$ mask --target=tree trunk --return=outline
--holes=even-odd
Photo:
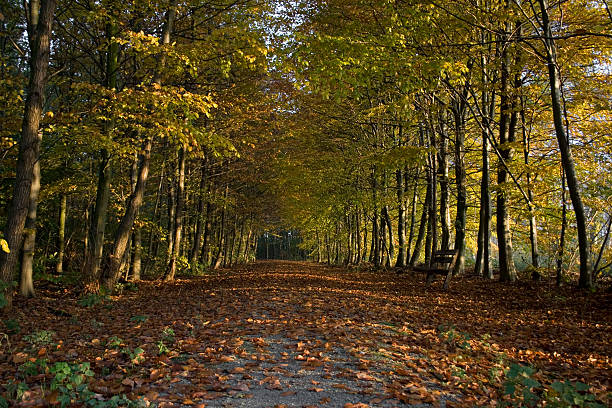
[[[149,228],[149,237],[148,249],[145,264],[144,271],[147,271],[150,264],[152,262],[157,258],[159,246],[159,236],[156,230],[156,225],[161,225],[161,220],[162,216],[159,213],[163,188],[165,177],[165,162],[163,160],[159,183],[158,184],[155,202],[152,217],[152,223],[151,228]]]
[[[177,268],[177,264],[181,245],[183,220],[183,212],[185,193],[184,195],[185,185],[185,168],[186,156],[184,146],[179,149],[177,166],[178,170],[178,177],[176,189],[176,208],[174,216],[174,228],[172,232],[173,236],[173,246],[170,258],[164,277],[164,281],[170,281],[174,280]]]
[[[595,263],[593,267],[593,279],[594,283],[600,271],[599,267],[601,260],[609,239],[612,228],[612,215],[608,214],[608,221],[606,231],[597,257]]]
[[[89,246],[83,269],[85,287],[87,291],[97,292],[99,287],[101,272],[100,268],[102,257],[105,230],[107,219],[107,213],[110,195],[110,183],[111,177],[110,158],[107,150],[103,149],[101,152],[101,157],[99,165],[98,182],[95,207],[89,230]]]
[[[212,205],[209,201],[206,204],[206,216],[205,220],[202,246],[201,263],[206,267],[208,267],[210,262],[210,236],[212,217]]]
[[[226,247],[226,252],[225,250],[226,255],[223,263],[224,267],[231,267],[233,262],[233,258],[235,246],[236,237],[237,233],[237,216],[238,215],[234,214],[234,219],[233,226],[228,233],[231,233],[231,240],[228,239]]]
[[[536,268],[540,267],[539,260],[538,240],[537,229],[537,223],[533,201],[533,192],[531,186],[531,173],[528,168],[529,164],[530,140],[526,130],[525,115],[523,104],[521,104],[521,119],[524,150],[523,149],[524,157],[524,161],[526,168],[527,192],[529,200],[528,204],[529,216],[529,224],[531,251],[532,266]]]
[[[242,254],[242,250],[244,238],[246,220],[242,219],[240,223],[240,233],[238,242],[238,246],[236,250],[236,260],[235,264],[240,264],[241,262]]]
[[[487,90],[488,82],[488,73],[486,69],[487,61],[486,57],[482,56],[481,61],[483,68],[482,76],[484,85],[482,96],[482,155],[481,170],[479,228],[478,233],[478,245],[475,264],[475,274],[480,275],[488,279],[493,279],[493,272],[491,268],[490,255],[491,241],[490,237],[491,225],[491,199],[489,186],[490,182],[489,159],[489,141],[490,135],[489,128],[492,121],[492,117],[494,110],[489,108],[494,106],[495,95],[492,93],[490,98]]]
[[[204,195],[206,191],[207,173],[207,162],[205,158],[202,163],[202,170],[199,189],[199,193],[196,220],[195,235],[194,237],[190,260],[190,264],[193,265],[198,262],[201,249],[202,237],[204,228],[203,228],[205,214],[206,202]]]
[[[562,271],[564,251],[566,230],[567,228],[567,204],[565,176],[565,172],[562,168],[561,173],[562,189],[561,193],[562,209],[562,214],[561,227],[558,250],[557,249],[556,270],[556,285],[560,286],[562,282]]]
[[[40,161],[35,161],[33,172],[33,178],[31,186],[31,191],[29,201],[29,207],[25,225],[25,237],[23,245],[23,251],[21,267],[20,294],[25,297],[33,297],[35,294],[33,282],[33,262],[35,249],[36,233],[36,225],[38,197],[40,189]],[[40,137],[42,140],[42,133]]]
[[[391,220],[389,210],[389,206],[385,205],[382,211],[383,221],[386,225],[387,235],[388,233],[387,257],[386,266],[389,267],[391,266],[391,262],[394,257],[394,241],[393,226]]]
[[[42,112],[49,59],[51,31],[56,0],[42,0],[39,10],[32,10],[36,15],[37,21],[31,20],[29,34],[31,57],[29,62],[30,74],[21,132],[21,139],[19,145],[16,175],[12,198],[9,205],[7,219],[4,234],[10,252],[0,251],[0,280],[10,285],[14,280],[17,261],[23,238],[23,233],[29,207],[29,201],[34,174],[34,167],[39,158],[40,143],[39,134],[39,128]],[[12,291],[9,287],[4,294],[8,309],[12,306]]]
[[[360,263],[362,258],[362,250],[361,227],[361,217],[360,213],[359,208],[356,208],[355,216],[356,226],[355,234],[356,242],[356,252],[355,263],[356,265]]]
[[[140,163],[136,180],[136,184],[133,191],[129,196],[124,215],[117,230],[113,247],[106,262],[105,269],[105,285],[107,289],[112,289],[119,279],[122,260],[128,247],[128,242],[141,205],[143,201],[146,183],[148,176],[152,143],[152,138],[148,137],[145,143],[144,149],[140,159]]]
[[[406,250],[405,245],[405,211],[406,213],[404,194],[403,178],[402,171],[398,169],[396,172],[396,187],[398,207],[398,252],[395,267],[404,267],[405,265]]]
[[[491,220],[491,200],[489,186],[490,181],[489,170],[489,155],[488,139],[483,136],[481,175],[479,226],[478,235],[478,246],[475,267],[475,274],[488,279],[493,279],[493,272],[491,268],[490,256],[491,238],[490,240]]]
[[[110,154],[107,149],[102,149],[100,153],[101,156],[99,166],[97,193],[94,215],[90,229],[90,248],[84,264],[84,270],[85,278],[84,280],[86,291],[97,292],[99,289],[101,274],[101,263],[103,254],[104,240],[110,194],[111,170],[111,163]],[[112,40],[118,35],[118,25],[114,22],[109,22],[106,26],[106,34],[109,44],[106,55],[106,80],[105,84],[108,89],[117,89],[118,69],[119,47],[118,43]],[[106,124],[103,130],[109,134],[112,130],[112,124]]]
[[[448,250],[450,243],[450,224],[451,220],[449,198],[449,175],[448,152],[448,142],[449,138],[447,130],[446,119],[446,111],[441,115],[440,122],[440,144],[437,157],[438,157],[438,173],[440,176],[440,215],[441,231],[440,248],[443,250]]]
[[[226,184],[224,195],[224,202],[221,214],[220,227],[218,237],[218,247],[213,266],[213,269],[217,269],[221,266],[223,258],[223,249],[225,245],[225,231],[227,203],[228,194],[229,188]]]
[[[63,273],[63,262],[65,247],[65,229],[67,210],[67,194],[62,194],[60,198],[59,224],[58,235],[58,257],[56,267],[56,272],[59,274]]]
[[[415,265],[419,258],[427,228],[429,224],[428,219],[429,210],[431,198],[431,191],[430,184],[428,181],[426,189],[426,195],[425,200],[423,204],[418,233],[415,243],[414,249],[411,256],[409,264],[411,267]]]
[[[410,220],[410,224],[408,236],[408,241],[406,247],[406,261],[408,264],[411,257],[412,249],[412,245],[414,238],[416,219],[417,191],[418,193],[418,178],[420,174],[420,169],[416,169],[416,175],[413,181],[413,189],[411,203]],[[405,182],[406,194],[408,189],[407,168],[404,174],[405,174]]]
[[[465,150],[465,113],[467,96],[468,84],[466,84],[462,95],[455,98],[461,98],[455,102],[453,111],[456,135],[454,156],[455,164],[455,173],[457,196],[455,226],[455,239],[454,248],[458,255],[454,266],[453,275],[459,275],[464,272],[465,264],[465,248],[466,226],[467,198],[467,194],[465,182],[466,176],[464,160]]]
[[[137,226],[134,231],[133,238],[133,245],[132,268],[132,281],[138,281],[141,279],[142,251],[142,228],[139,226]]]
[[[167,239],[168,243],[167,254],[167,259],[166,261],[168,265],[174,251],[174,236],[176,215],[176,203],[177,205],[175,182],[178,178],[177,168],[175,165],[173,170],[174,176],[173,178],[169,177],[168,180],[167,203],[167,213],[168,218],[167,227]]]
[[[539,0],[542,17],[541,22],[545,44],[552,104],[554,127],[561,154],[561,160],[565,173],[570,196],[576,219],[580,259],[580,267],[579,288],[590,288],[592,284],[590,266],[586,219],[570,144],[566,129],[563,123],[561,99],[561,82],[557,63],[556,48],[549,19],[547,0]]]
[[[250,260],[250,255],[249,251],[251,250],[252,243],[251,245],[251,240],[254,234],[253,233],[253,217],[251,214],[250,218],[248,231],[244,248],[243,258],[245,263],[248,263]],[[255,238],[256,241],[256,235],[254,238]]]
[[[437,242],[437,168],[436,155],[432,153],[430,156],[430,165],[431,169],[430,174],[430,187],[431,191],[429,212],[430,212],[428,219],[428,232],[426,242],[426,251],[425,256],[426,262],[430,265],[433,252],[437,250],[438,247]],[[435,134],[432,130],[430,140],[431,146],[434,150],[437,148],[435,138]]]
[[[497,226],[496,224],[498,242],[499,258],[500,281],[516,281],[516,270],[514,265],[511,238],[510,223],[510,219],[508,211],[508,195],[507,193],[508,175],[507,171],[501,162],[498,165],[497,177],[498,187],[496,206]],[[500,152],[503,160],[508,164],[512,157],[512,148],[506,144],[513,141],[511,133],[512,99],[509,81],[510,73],[509,74],[510,58],[507,48],[509,44],[507,37],[511,27],[507,23],[506,30],[502,44],[501,67],[500,122],[499,138]]]
[[[364,261],[369,260],[368,253],[368,234],[367,211],[365,208],[363,211],[363,231],[364,229],[363,238],[363,248],[361,262],[366,262]]]

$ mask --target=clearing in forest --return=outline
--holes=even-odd
[[[324,266],[307,262],[259,262],[205,276],[171,283],[143,282],[119,296],[81,298],[55,287],[40,288],[40,297],[18,304],[14,324],[20,332],[5,336],[0,351],[0,378],[7,401],[25,406],[84,403],[101,406],[124,405],[130,400],[158,406],[257,407],[295,407],[494,406],[503,400],[525,405],[576,398],[609,406],[611,321],[609,296],[557,289],[545,282],[504,285],[476,278],[455,279],[449,291],[442,291],[439,280],[426,290],[421,277]]]

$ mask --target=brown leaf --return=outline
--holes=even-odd
[[[13,363],[17,364],[21,364],[27,361],[28,360],[28,356],[26,353],[22,352],[17,352],[19,353],[14,354],[12,358]]]
[[[290,391],[286,391],[280,394],[280,395],[284,397],[289,396],[295,395],[297,393],[294,391],[288,390]]]

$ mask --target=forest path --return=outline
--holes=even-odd
[[[449,291],[441,291],[441,281],[425,289],[422,275],[417,277],[296,262],[265,261],[171,283],[141,282],[138,291],[125,293],[89,308],[81,307],[71,295],[47,290],[42,296],[19,306],[24,312],[23,334],[53,329],[53,339],[60,347],[45,345],[23,338],[14,340],[12,354],[0,359],[3,384],[7,382],[7,366],[15,376],[22,356],[46,356],[51,361],[90,361],[95,374],[88,387],[101,399],[120,393],[153,402],[160,406],[255,407],[304,407],[483,406],[500,398],[504,369],[514,360],[540,368],[534,377],[544,383],[548,378],[585,379],[599,395],[609,389],[611,323],[607,296],[588,296],[568,290],[558,293],[545,283],[506,285],[470,278],[454,280]],[[41,399],[42,392],[32,391],[31,400]],[[38,377],[24,379],[34,388]]]

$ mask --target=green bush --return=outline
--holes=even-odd
[[[505,374],[506,380],[503,385],[503,393],[510,397],[511,401],[500,404],[501,406],[526,407],[531,407],[542,406],[560,408],[582,407],[595,408],[605,408],[605,406],[597,401],[595,396],[589,392],[590,388],[588,385],[580,382],[558,381],[554,382],[548,386],[543,385],[532,377],[536,371],[533,367],[513,363]]]
[[[545,397],[548,406],[553,407],[560,407],[564,408],[575,407],[605,408],[605,405],[596,402],[596,398],[593,394],[589,393],[590,388],[588,385],[581,382],[576,382],[565,381],[561,382],[555,382],[551,384],[550,389],[546,390]]]

